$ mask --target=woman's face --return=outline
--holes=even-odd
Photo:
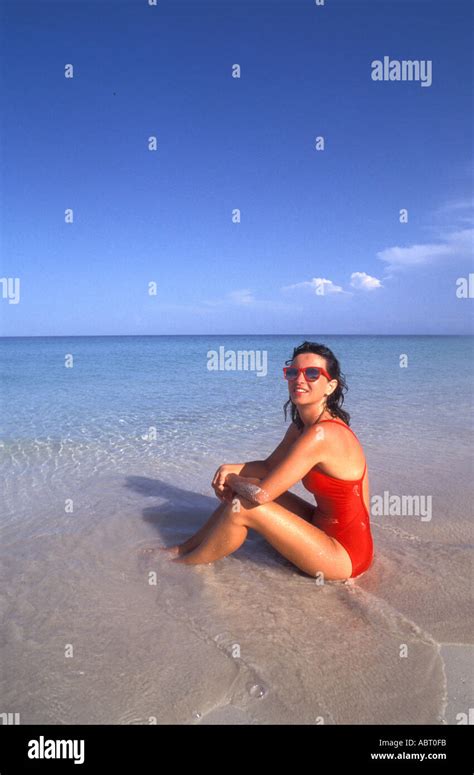
[[[319,403],[325,398],[323,397],[330,395],[337,386],[337,380],[331,380],[330,383],[322,373],[316,381],[311,382],[307,382],[304,375],[301,371],[296,379],[288,381],[289,395],[294,404],[298,406]],[[312,353],[302,353],[295,357],[290,365],[300,368],[311,366],[322,367],[327,370],[327,364],[325,358],[319,355]]]

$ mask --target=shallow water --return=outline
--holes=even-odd
[[[371,517],[376,556],[370,571],[354,581],[320,585],[287,562],[254,531],[237,553],[212,565],[190,567],[170,563],[164,552],[151,559],[139,555],[143,546],[176,543],[196,530],[217,505],[209,483],[219,463],[264,458],[285,433],[282,409],[286,387],[280,369],[293,347],[305,337],[113,337],[1,340],[2,455],[3,489],[1,561],[2,659],[5,667],[1,688],[5,712],[20,712],[23,723],[453,723],[473,705],[471,625],[473,461],[471,449],[473,393],[472,339],[459,337],[324,337],[340,358],[350,386],[346,404],[367,456],[372,494],[432,495],[432,519],[411,516]],[[205,354],[223,345],[228,349],[268,351],[268,376],[259,378],[252,372],[208,372]],[[63,367],[66,353],[74,353],[74,369]],[[398,367],[401,353],[409,355],[409,369]],[[299,484],[293,490],[311,500]],[[157,439],[146,437],[156,427]]]

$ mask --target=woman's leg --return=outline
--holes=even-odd
[[[234,507],[232,503],[225,503],[223,509],[217,509],[212,516],[212,525],[208,525],[211,520],[204,526],[206,530],[197,546],[175,558],[173,562],[180,562],[191,564],[211,563],[236,551],[244,543],[249,529],[241,523],[232,518]]]
[[[274,500],[277,503],[287,510],[312,523],[314,517],[314,513],[316,508],[315,503],[310,503],[299,496],[289,491],[287,491]]]
[[[175,551],[180,555],[190,551],[197,547],[213,528],[216,523],[218,518],[222,511],[228,505],[228,502],[222,502],[203,526],[193,535],[183,543],[164,549],[167,551]],[[274,502],[278,503],[286,509],[299,516],[311,522],[315,510],[314,506],[293,493],[287,491],[277,498]]]
[[[180,544],[176,544],[169,547],[160,546],[158,547],[146,547],[140,550],[140,554],[145,555],[153,555],[160,551],[165,551],[174,555],[181,555],[194,549],[212,529],[217,520],[219,515],[228,504],[222,501],[221,503],[197,532]]]
[[[236,511],[232,504],[226,504],[224,509],[218,514],[213,526],[197,547],[186,554],[175,558],[173,562],[192,564],[211,563],[236,551],[244,543],[249,528],[253,528],[267,539],[275,549],[299,568],[312,576],[322,573],[327,580],[341,580],[349,578],[352,572],[352,565],[350,557],[344,547],[313,524],[289,511],[276,502],[255,506],[239,496],[240,510]]]
[[[163,548],[164,551],[167,551],[173,554],[181,555],[191,551],[196,548],[214,527],[219,518],[220,515],[229,504],[226,502],[221,502],[209,518],[199,530],[182,543],[169,547]]]
[[[142,554],[152,555],[157,551],[165,551],[173,555],[182,555],[195,549],[210,532],[212,530],[224,508],[229,505],[227,501],[220,504],[201,528],[181,544],[176,544],[169,547],[160,547],[157,549],[152,547],[142,550]],[[277,498],[274,502],[278,503],[286,509],[306,520],[311,522],[316,507],[295,494],[288,491]]]

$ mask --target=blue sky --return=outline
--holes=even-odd
[[[368,2],[328,0],[320,7],[311,0],[188,2],[160,0],[152,7],[146,1],[46,2],[17,0],[1,4],[1,212],[0,219],[1,277],[20,279],[20,302],[0,297],[0,320],[2,336],[33,335],[242,333],[439,334],[472,333],[472,299],[457,298],[457,280],[472,273],[473,191],[472,3],[461,0],[372,0]],[[371,62],[384,59],[432,62],[432,84],[405,80],[373,81]],[[148,150],[148,137],[157,137],[157,151]],[[74,65],[74,78],[64,77],[66,64]],[[315,137],[324,137],[324,150],[315,150]],[[73,223],[65,223],[65,210],[73,208]],[[231,77],[234,64],[241,65],[240,79]],[[234,209],[240,209],[240,224],[231,220]],[[408,222],[400,223],[401,209],[408,210]],[[157,295],[148,293],[154,281]]]

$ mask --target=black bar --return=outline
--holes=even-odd
[[[315,773],[338,771],[344,767],[381,772],[409,771],[419,773],[448,771],[460,775],[473,773],[472,748],[472,729],[468,744],[469,731],[467,725],[367,725],[298,725],[222,726],[217,730],[197,725],[13,725],[0,727],[0,775],[16,775],[34,772],[132,772],[158,772],[163,769],[187,766],[217,768],[234,767],[239,763],[248,770],[258,763],[264,765],[267,772],[275,757],[277,765],[290,758],[297,767],[311,768]],[[62,754],[69,754],[71,758],[45,758]],[[28,751],[32,754],[42,754],[44,758],[29,758]],[[70,741],[62,749],[56,741]]]

